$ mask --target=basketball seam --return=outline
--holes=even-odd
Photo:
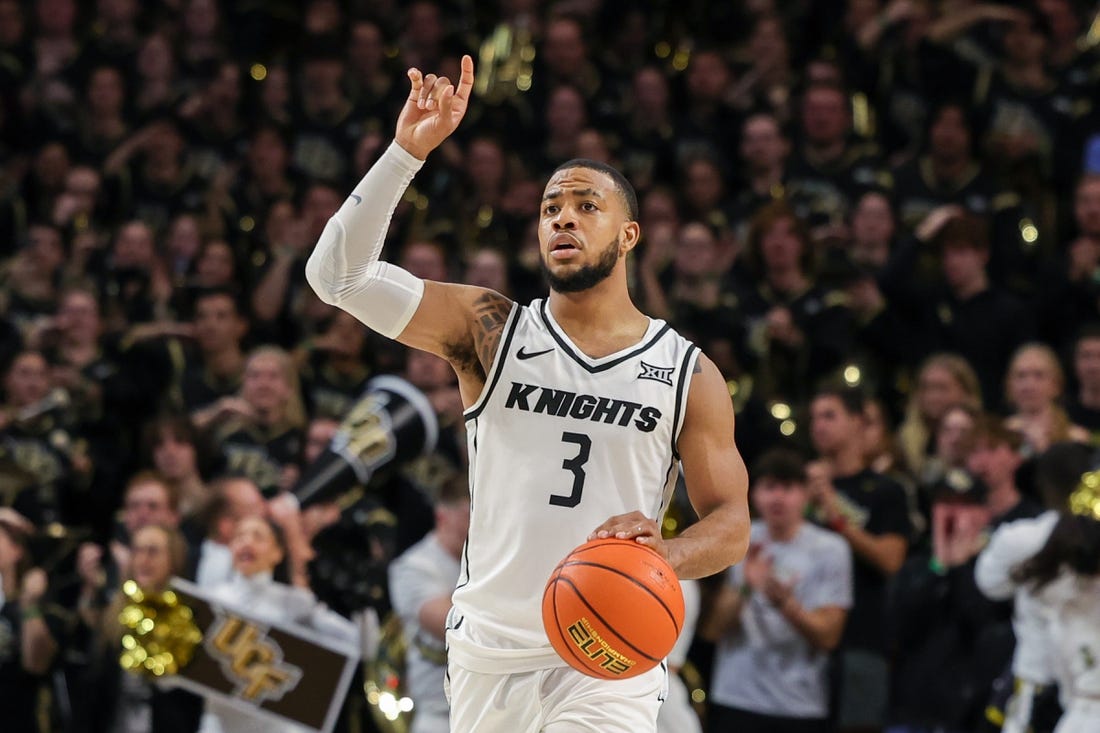
[[[638,654],[655,663],[659,663],[663,658],[654,657],[648,654],[634,645],[627,639],[612,625],[605,620],[602,616],[591,604],[576,585],[570,578],[559,575],[555,584],[555,594],[556,590],[557,582],[563,582],[568,584],[572,587],[578,598],[593,614],[604,627],[612,631],[629,647]]]
[[[558,615],[558,609],[556,601],[558,582],[561,578],[560,574],[561,566],[556,569],[557,575],[551,579],[552,587],[552,591],[551,604],[554,616],[554,627],[560,637],[563,644],[578,663],[583,667],[587,668],[586,661],[592,661],[582,657],[573,647],[562,628]]]
[[[568,566],[579,565],[601,568],[612,572],[625,578],[644,590],[656,600],[667,613],[676,631],[676,635],[679,636],[680,630],[675,615],[661,597],[655,593],[646,585],[634,577],[616,568],[606,565],[590,561],[578,560],[567,560],[558,567],[564,568]]]

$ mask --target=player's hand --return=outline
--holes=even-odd
[[[620,539],[632,539],[653,549],[668,560],[668,553],[658,523],[637,511],[625,514],[613,516],[601,524],[588,536],[588,540],[603,539],[612,537]]]
[[[455,130],[466,112],[474,81],[474,67],[472,58],[465,54],[461,61],[461,74],[457,87],[446,77],[438,77],[434,74],[424,75],[418,68],[410,68],[407,73],[411,83],[410,92],[398,119],[395,139],[399,145],[416,158],[423,160]]]

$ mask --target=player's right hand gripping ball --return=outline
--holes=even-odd
[[[601,679],[625,679],[642,674],[659,664],[673,648],[683,624],[684,602],[681,587],[671,566],[657,552],[632,540],[608,538],[590,541],[578,547],[565,557],[552,572],[545,589],[542,606],[543,623],[552,646],[563,659],[578,671]]]

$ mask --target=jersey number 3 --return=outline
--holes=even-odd
[[[580,433],[564,432],[562,436],[562,442],[577,445],[579,449],[575,457],[563,460],[562,467],[573,474],[573,482],[571,494],[567,496],[557,495],[551,495],[548,502],[552,505],[572,508],[580,503],[586,476],[584,466],[590,457],[591,441],[590,436]]]

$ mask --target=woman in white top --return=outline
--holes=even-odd
[[[350,621],[324,607],[307,587],[290,585],[274,580],[275,571],[287,555],[286,539],[278,525],[263,517],[252,516],[240,519],[230,544],[236,578],[211,589],[212,599],[262,621],[295,623],[313,628],[322,636],[358,641],[357,627]],[[199,733],[296,733],[304,729],[292,724],[279,725],[266,718],[249,715],[210,698]]]
[[[1019,566],[1014,573],[1015,579],[1033,588],[1042,612],[1046,616],[1055,654],[1055,670],[1060,686],[1064,712],[1054,733],[1093,733],[1100,730],[1100,471],[1084,474],[1080,487],[1070,496],[1069,511],[1062,514],[1042,549],[1033,557]]]

